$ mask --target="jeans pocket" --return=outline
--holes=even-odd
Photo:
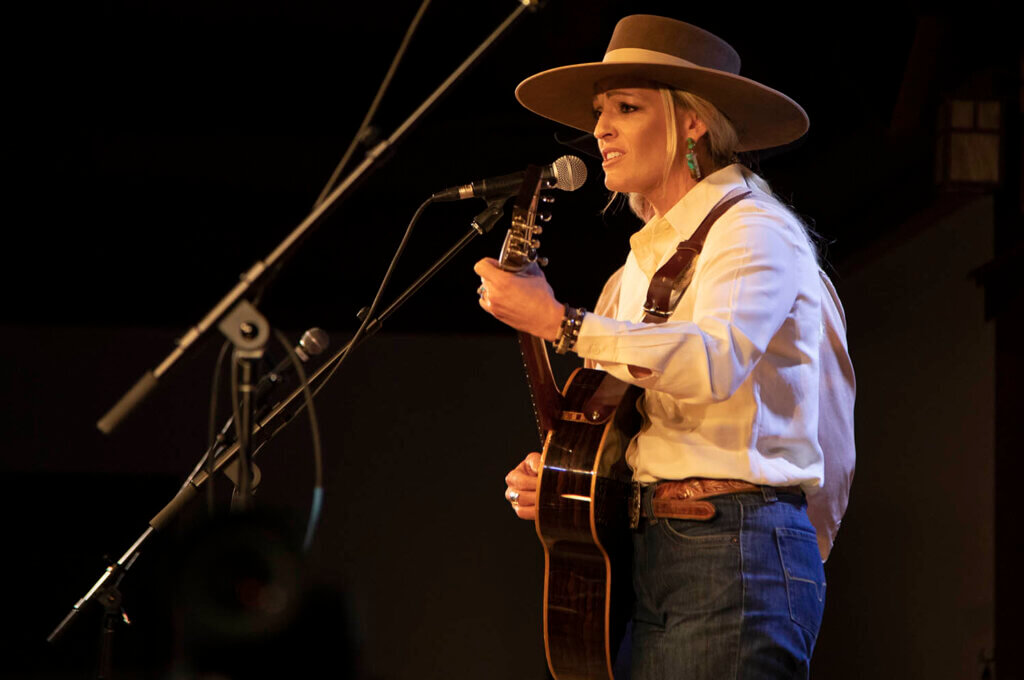
[[[738,531],[730,531],[730,528],[719,515],[710,519],[699,520],[664,518],[658,520],[661,530],[672,540],[679,544],[688,545],[696,547],[710,547],[728,545],[738,545],[739,541]]]
[[[776,529],[777,542],[782,566],[785,574],[787,593],[791,619],[817,637],[822,617],[825,597],[826,583],[815,534],[807,531],[780,527]]]

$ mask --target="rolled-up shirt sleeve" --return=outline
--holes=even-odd
[[[582,357],[619,378],[645,388],[663,392],[686,403],[707,403],[727,400],[747,378],[794,306],[798,281],[791,270],[795,261],[793,229],[782,216],[753,208],[743,209],[738,206],[722,217],[710,231],[686,296],[693,296],[692,320],[671,318],[666,323],[656,324],[620,320],[599,314],[586,314],[575,350]]]

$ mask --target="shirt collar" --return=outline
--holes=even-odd
[[[715,205],[735,187],[747,186],[740,165],[734,164],[715,171],[699,182],[662,217],[654,217],[630,238],[631,248],[638,264],[650,281],[657,270],[679,242],[688,239]]]

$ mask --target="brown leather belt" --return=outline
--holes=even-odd
[[[634,528],[641,517],[707,520],[713,518],[717,512],[711,502],[702,499],[728,494],[754,492],[761,492],[762,486],[741,480],[700,478],[688,478],[680,481],[664,481],[657,484],[651,502],[651,512],[640,502],[643,487],[635,483],[634,489],[631,518]],[[804,495],[799,485],[798,486],[772,487],[776,494]]]

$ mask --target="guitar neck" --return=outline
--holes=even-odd
[[[542,339],[523,332],[518,332],[519,341],[533,402],[540,437],[542,444],[548,432],[552,429],[560,417],[563,409],[563,398],[555,383],[547,350]]]

